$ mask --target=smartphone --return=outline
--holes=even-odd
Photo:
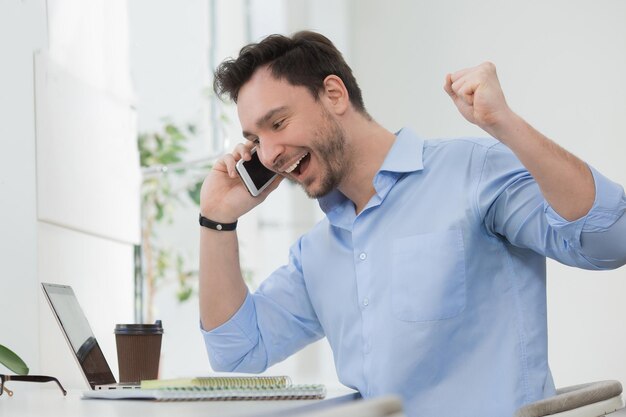
[[[264,166],[261,162],[256,151],[256,147],[251,150],[252,158],[248,161],[242,159],[237,162],[236,169],[242,181],[252,196],[256,197],[266,188],[268,187],[277,175],[277,174]]]

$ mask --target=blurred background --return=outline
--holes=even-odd
[[[0,5],[0,142],[2,153],[0,173],[0,343],[21,354],[34,373],[53,374],[70,388],[86,387],[39,288],[40,281],[72,285],[115,374],[117,367],[113,329],[116,323],[164,321],[161,378],[212,374],[199,329],[197,286],[198,230],[197,186],[216,158],[242,140],[234,106],[217,101],[211,90],[213,67],[245,45],[272,33],[290,34],[303,28],[319,31],[333,40],[354,70],[370,114],[393,132],[407,125],[425,138],[485,135],[460,116],[443,90],[445,74],[489,60],[495,63],[510,106],[538,129],[619,183],[626,184],[626,87],[622,81],[626,68],[626,3],[620,0],[476,0],[413,1],[405,0],[89,0],[1,0]],[[557,387],[606,378],[625,382],[626,269],[604,272],[581,271],[548,261],[548,294],[550,359]],[[323,216],[319,208],[296,187],[285,183],[262,205],[239,221],[242,267],[251,290],[287,259],[289,245]],[[295,382],[337,383],[332,354],[324,339],[266,371],[270,374],[290,374]]]

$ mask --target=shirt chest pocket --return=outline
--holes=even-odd
[[[449,319],[458,315],[464,310],[466,302],[464,246],[462,231],[457,229],[439,232],[410,236],[394,240],[392,250],[393,261],[392,274],[392,307],[394,315],[399,319],[405,321],[429,321]]]

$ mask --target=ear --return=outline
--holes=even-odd
[[[323,87],[322,98],[329,109],[334,113],[338,115],[343,115],[348,109],[350,105],[350,99],[346,88],[341,78],[331,74],[326,77],[323,82]]]

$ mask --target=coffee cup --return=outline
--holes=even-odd
[[[163,329],[161,321],[157,320],[154,324],[117,324],[114,331],[116,338],[119,375],[120,383],[139,383],[143,380],[158,379],[159,364]]]

